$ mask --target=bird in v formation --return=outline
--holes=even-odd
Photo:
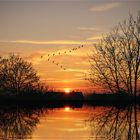
[[[60,66],[60,68],[62,68],[63,70],[66,70],[67,69],[62,66],[62,65],[59,65],[59,63],[55,63],[54,59],[53,61],[50,61],[51,58],[50,57],[52,56],[52,57],[56,56],[56,54],[54,53],[51,55],[51,54],[48,54],[48,56],[49,58],[47,60],[49,61],[56,64],[57,66]],[[66,54],[68,52],[72,53],[74,51],[78,50],[79,49],[85,47],[82,45],[75,48],[72,48],[71,50],[68,50],[68,51],[64,51],[64,54]],[[62,54],[61,52],[58,52],[58,55]],[[41,56],[41,59],[43,59],[43,56]],[[51,56],[49,57],[49,56]]]

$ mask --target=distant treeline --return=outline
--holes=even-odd
[[[85,98],[86,103],[90,105],[117,105],[115,104],[120,105],[135,103],[140,103],[140,96],[137,96],[136,98],[132,95],[130,95],[126,93],[109,94],[106,93],[102,94],[101,94],[94,93],[92,94],[86,95]]]
[[[68,93],[70,94],[67,94],[64,92],[47,91],[47,92],[42,93],[34,92],[28,93],[24,94],[26,93],[21,93],[17,96],[12,96],[14,95],[10,96],[4,95],[4,94],[0,96],[0,102],[7,102],[7,101],[12,103],[17,102],[22,103],[26,102],[31,103],[29,102],[34,103],[46,103],[50,102],[52,103],[57,102],[55,103],[60,102],[67,103],[72,101],[73,102],[83,102],[85,98],[84,97],[83,93],[81,92],[73,92],[75,91]]]
[[[78,105],[85,104],[94,106],[98,105],[109,106],[115,105],[119,106],[126,105],[134,103],[140,103],[140,96],[135,97],[127,94],[121,94],[123,93],[117,94],[100,94],[94,93],[88,94],[84,94],[81,92],[74,92],[74,91],[67,94],[64,92],[47,91],[46,93],[34,93],[36,92],[28,93],[22,93],[17,96],[0,96],[0,103],[10,103],[29,104],[33,104],[54,105],[59,106],[57,105],[63,106],[67,104],[71,104]]]

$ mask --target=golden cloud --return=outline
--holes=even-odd
[[[1,40],[0,42],[5,43],[14,43],[27,44],[42,45],[79,45],[92,44],[92,42],[83,41],[69,40],[58,40],[44,41],[39,41],[25,40],[15,40],[9,41]]]
[[[120,3],[116,2],[114,3],[107,3],[100,5],[95,6],[91,8],[90,7],[90,11],[99,12],[107,11],[115,8],[120,6]]]

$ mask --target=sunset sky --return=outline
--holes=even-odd
[[[140,7],[140,1],[138,0],[94,0],[0,0],[0,55],[5,56],[10,53],[14,53],[19,54],[27,60],[33,63],[34,67],[37,71],[40,76],[42,81],[51,87],[55,89],[63,90],[67,88],[71,90],[76,89],[80,89],[84,90],[90,88],[90,84],[84,80],[85,76],[88,72],[90,66],[88,60],[88,56],[91,52],[93,44],[99,40],[103,34],[105,34],[111,30],[118,22],[122,21],[127,18],[130,13],[136,16]],[[82,45],[84,46],[76,50],[71,50],[78,47]],[[96,87],[93,87],[93,90],[96,90]]]

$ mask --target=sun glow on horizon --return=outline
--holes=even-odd
[[[66,94],[70,93],[70,89],[69,88],[65,88],[67,89],[64,89],[65,93],[68,93]]]

